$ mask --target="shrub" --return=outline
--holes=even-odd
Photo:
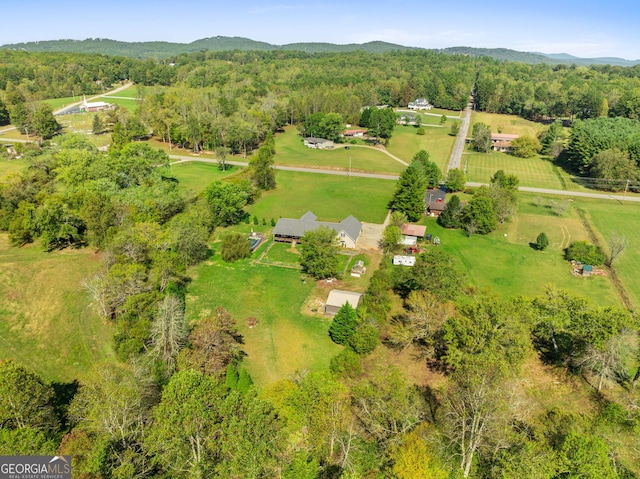
[[[379,340],[379,332],[377,327],[371,324],[361,324],[356,329],[349,339],[349,344],[355,352],[361,355],[366,355],[372,352],[378,344]]]
[[[584,264],[595,265],[599,265],[605,263],[605,255],[600,250],[600,249],[586,241],[578,241],[571,244],[568,248],[566,254],[567,260],[580,262]]]
[[[230,262],[249,257],[251,253],[250,244],[245,235],[238,233],[228,233],[222,238],[221,253],[223,261]]]
[[[535,243],[536,247],[537,250],[542,251],[549,245],[549,241],[547,235],[543,232],[541,232],[538,236]]]
[[[330,371],[334,374],[340,376],[346,376],[352,378],[360,376],[362,372],[362,367],[361,360],[358,354],[349,348],[345,348],[337,355],[330,360]]]
[[[329,334],[331,338],[335,343],[343,345],[348,344],[349,340],[356,330],[357,322],[357,315],[356,311],[349,303],[345,303],[338,311],[334,317],[331,325],[329,329]]]
[[[423,127],[419,127],[416,132],[417,135],[425,135],[425,129]]]

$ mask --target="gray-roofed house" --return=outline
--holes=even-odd
[[[362,223],[351,215],[344,219],[338,223],[317,221],[317,217],[310,211],[303,215],[300,219],[280,218],[277,222],[273,232],[275,241],[288,242],[292,242],[299,241],[307,231],[311,231],[323,226],[329,227],[334,230],[342,246],[348,248],[354,248],[362,230]]]
[[[334,148],[334,142],[331,140],[320,138],[310,137],[306,137],[308,138],[304,138],[304,145],[309,148],[322,149],[330,149]]]

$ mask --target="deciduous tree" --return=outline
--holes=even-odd
[[[302,238],[300,248],[301,252],[300,257],[300,263],[304,271],[317,279],[329,278],[338,274],[338,264],[337,260],[338,248],[336,233],[332,228],[322,226],[314,230],[307,231]]]

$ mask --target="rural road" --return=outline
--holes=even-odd
[[[464,149],[467,136],[470,125],[471,117],[472,98],[470,96],[468,104],[464,112],[465,112],[460,127],[450,158],[446,173],[452,169],[459,169],[461,165],[461,160]]]
[[[88,98],[87,97],[87,101],[89,101],[109,95],[112,95],[128,88],[134,84],[132,82],[128,82],[123,85],[117,88],[101,94],[95,95]],[[82,104],[84,100],[78,101],[71,104],[65,106],[53,112],[54,115],[59,115],[63,114],[67,111]]]
[[[632,196],[628,195],[624,196],[602,193],[581,192],[527,187],[519,187],[518,191],[569,197],[580,197],[611,200],[635,202],[640,203],[640,197]],[[338,170],[333,170],[275,165],[274,169],[278,170],[342,176],[348,176],[388,180],[396,180],[400,177],[397,175],[391,175],[357,172],[350,172]],[[169,155],[171,159],[178,160],[170,164],[178,164],[188,162],[201,162],[214,164],[218,164],[218,160],[203,158],[196,158],[187,156]],[[233,161],[226,161],[226,164],[247,167],[249,162]],[[476,187],[487,185],[483,183],[467,182],[465,186]]]

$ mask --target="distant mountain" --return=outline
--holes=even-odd
[[[410,47],[377,41],[361,44],[352,44],[342,45],[327,43],[295,43],[283,45],[275,45],[240,37],[226,37],[218,36],[197,40],[189,44],[164,42],[124,42],[107,39],[61,40],[32,42],[2,45],[0,49],[20,50],[34,52],[61,52],[94,53],[141,58],[164,58],[180,54],[207,50],[212,51],[226,51],[230,50],[253,51],[265,51],[276,50],[299,51],[311,53],[338,52],[346,52],[359,50],[374,53],[382,53],[391,51],[412,49]]]
[[[186,53],[201,51],[226,51],[230,50],[253,51],[262,51],[281,50],[314,53],[361,51],[373,53],[383,53],[392,51],[421,50],[421,48],[411,47],[380,41],[376,41],[360,44],[306,43],[296,43],[277,45],[241,37],[216,36],[197,40],[188,44],[157,41],[158,42],[124,42],[107,39],[63,40],[44,41],[2,45],[0,49],[22,50],[36,52],[61,52],[98,53],[139,58],[164,58]],[[580,58],[565,53],[555,54],[547,54],[536,52],[523,52],[502,48],[490,49],[459,46],[436,50],[444,53],[474,56],[486,56],[501,61],[521,62],[531,64],[576,64],[580,65],[603,64],[622,66],[631,66],[640,64],[640,60],[631,61],[619,58]]]

